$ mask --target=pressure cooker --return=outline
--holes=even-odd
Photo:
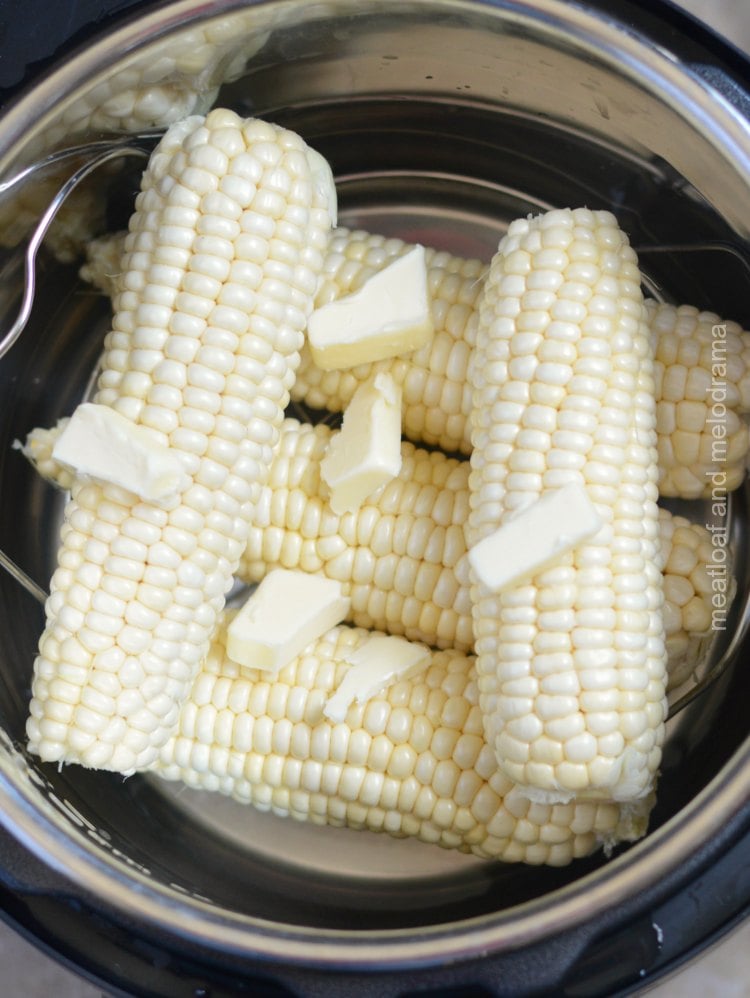
[[[160,132],[172,118],[222,105],[293,128],[329,160],[337,181],[340,224],[409,238],[487,261],[511,219],[545,207],[585,204],[613,210],[636,247],[648,292],[708,308],[748,326],[750,320],[750,74],[745,56],[669,3],[640,0],[325,0],[101,2],[26,5],[19,15],[3,12],[0,139],[2,245],[0,295],[0,335],[12,325],[32,277],[33,301],[26,328],[0,363],[0,551],[43,589],[51,573],[62,501],[19,456],[13,442],[69,413],[91,382],[110,308],[79,276],[81,242],[124,224],[143,161],[121,156],[86,181],[92,199],[63,240],[44,240],[30,268],[25,258],[30,233],[66,176],[37,166],[65,147]],[[740,923],[750,911],[750,681],[747,668],[747,489],[731,496],[730,523],[737,589],[725,629],[715,642],[712,676],[669,721],[656,806],[644,839],[558,868],[496,863],[388,836],[306,825],[152,778],[45,765],[27,751],[24,732],[32,664],[44,615],[29,586],[0,571],[0,908],[6,921],[110,994],[168,996],[275,995],[609,995],[634,993],[669,973]]]

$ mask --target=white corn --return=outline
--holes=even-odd
[[[687,305],[676,306],[646,302],[655,352],[655,382],[660,495],[691,499],[711,496],[713,472],[725,472],[721,487],[730,492],[741,484],[750,445],[750,431],[742,418],[750,412],[750,334],[735,323]],[[426,346],[406,356],[338,371],[323,371],[314,364],[308,348],[304,346],[292,397],[314,409],[343,412],[357,388],[377,371],[388,371],[403,388],[403,433],[409,439],[467,455],[471,453],[469,363],[476,341],[477,307],[488,266],[477,260],[464,260],[442,252],[426,250],[435,338]],[[315,301],[319,306],[360,288],[368,278],[414,248],[398,239],[339,228],[331,236],[325,263],[325,276]],[[81,276],[112,296],[116,288],[117,258],[123,237],[119,233],[91,244]]]
[[[482,539],[546,491],[574,481],[584,486],[604,525],[595,536],[525,583],[496,595],[476,580],[472,588],[476,653],[485,729],[503,771],[533,799],[554,800],[596,796],[625,801],[650,793],[660,760],[666,710],[666,669],[658,531],[653,366],[636,257],[611,213],[567,209],[513,222],[501,243],[486,282],[472,367],[473,388],[470,546]]]
[[[743,483],[750,440],[750,431],[743,417],[750,413],[750,336],[736,323],[723,320],[716,314],[685,305],[679,307],[648,301],[647,308],[655,349],[655,369],[660,494],[667,497],[694,498],[711,498],[713,493],[733,491]]]
[[[464,259],[426,247],[425,258],[434,334],[424,346],[410,354],[338,371],[325,372],[316,367],[307,346],[302,351],[298,382],[292,390],[292,398],[315,408],[342,412],[360,384],[379,372],[389,372],[402,390],[402,432],[409,439],[441,448],[445,451],[468,450],[461,445],[471,405],[471,388],[465,376],[476,333],[476,307],[481,293],[486,264],[476,259]],[[371,277],[415,248],[401,240],[342,228],[335,231],[330,238],[324,266],[324,278],[316,297],[316,308],[356,291]]]
[[[204,26],[182,31],[172,39],[161,41],[157,58],[150,46],[145,54],[128,58],[126,67],[114,70],[88,92],[67,104],[63,111],[35,142],[35,156],[41,161],[49,152],[110,133],[125,135],[166,128],[191,115],[206,113],[215,101],[220,85],[238,77],[250,57],[266,42],[268,31],[258,31],[258,13],[252,10],[213,20]],[[72,262],[83,254],[93,236],[104,230],[110,184],[87,181],[68,195],[45,237],[44,248],[60,261]],[[58,168],[48,169],[28,180],[0,205],[0,245],[16,246],[27,234],[72,172],[68,162]]]
[[[71,490],[75,477],[74,470],[60,463],[52,454],[57,440],[69,423],[69,417],[63,417],[51,428],[35,428],[30,431],[23,442],[16,440],[13,445],[16,450],[20,451],[42,477],[56,487],[67,492]]]
[[[402,472],[356,513],[341,517],[329,509],[319,466],[333,431],[326,424],[310,425],[288,417],[284,423],[237,572],[238,579],[254,584],[275,567],[302,569],[339,580],[352,598],[351,623],[466,652],[474,646],[464,524],[468,513],[470,464],[402,442]],[[665,601],[663,611],[668,654],[669,689],[677,686],[704,661],[711,636],[713,582],[708,573],[713,560],[711,536],[705,527],[659,508],[659,530]],[[31,431],[21,450],[43,476],[59,487],[69,490],[73,475],[51,457],[54,441],[68,420],[62,420],[55,429]],[[736,588],[729,549],[727,607],[731,604]]]
[[[645,835],[651,800],[623,807],[609,802],[574,802],[563,805],[530,803],[497,768],[492,748],[484,740],[473,659],[450,650],[434,652],[426,670],[413,679],[397,681],[382,694],[351,706],[343,723],[326,719],[323,706],[351,667],[346,658],[373,635],[366,631],[338,626],[312,645],[274,679],[243,671],[226,658],[222,645],[216,641],[181,713],[176,734],[162,747],[155,769],[162,777],[224,794],[263,810],[319,824],[389,832],[498,860],[560,866],[596,850]]]
[[[382,630],[441,647],[470,648],[473,638],[468,586],[458,582],[457,567],[466,550],[464,529],[469,507],[467,463],[402,442],[400,474],[378,490],[357,512],[337,514],[330,507],[327,488],[321,478],[321,462],[333,431],[323,423],[315,426],[286,419],[267,483],[262,491],[238,573],[245,581],[257,581],[275,566],[320,573],[341,582],[351,601],[350,619],[359,626]]]
[[[351,369],[325,372],[314,366],[308,345],[303,346],[298,377],[291,396],[314,408],[342,412],[359,386],[380,371],[390,373],[402,389],[403,408],[402,425],[406,437],[446,449],[468,451],[469,435],[467,419],[472,397],[465,375],[475,335],[476,309],[486,265],[478,260],[466,260],[429,248],[424,251],[435,334],[428,344],[408,355],[361,365]],[[324,265],[324,275],[315,299],[317,308],[361,288],[369,278],[415,248],[399,239],[339,228],[330,235]],[[115,262],[122,251],[122,234],[116,233],[91,244],[80,276],[111,296],[116,293],[118,268]],[[461,444],[465,432],[465,446]]]
[[[262,47],[268,36],[267,31],[258,31],[257,11],[235,12],[232,16],[213,19],[204,25],[181,31],[169,40],[163,39],[156,58],[151,46],[145,53],[130,59],[126,67],[114,71],[95,87],[67,107],[60,123],[52,134],[60,137],[94,132],[137,133],[149,129],[166,128],[192,115],[207,113],[214,103],[220,86],[240,75],[249,59]]]
[[[660,508],[659,525],[665,596],[663,612],[668,660],[668,690],[676,689],[685,682],[704,664],[719,630],[716,624],[718,611],[725,617],[736,595],[737,583],[733,573],[733,555],[731,545],[725,544],[722,530],[711,532],[707,527]]]
[[[110,484],[74,479],[35,668],[27,733],[30,749],[47,761],[71,762],[128,773],[149,766],[172,729],[208,646],[247,538],[248,521],[268,469],[294,373],[335,204],[332,182],[322,183],[322,161],[294,133],[220,109],[182,122],[168,131],[150,159],[128,235],[123,275],[95,400],[152,431],[180,457],[191,484],[179,497],[158,506]]]
[[[711,472],[725,471],[724,487],[730,492],[741,484],[750,443],[750,431],[741,417],[750,411],[750,335],[735,323],[686,305],[678,307],[648,301],[648,319],[656,351],[655,380],[660,495],[690,498],[711,496]],[[471,448],[471,393],[467,384],[468,363],[476,341],[477,307],[487,267],[477,260],[466,260],[428,250],[429,276],[435,334],[432,343],[407,356],[341,371],[325,372],[316,367],[307,349],[303,350],[299,373],[292,394],[294,399],[319,409],[342,411],[359,385],[376,370],[389,370],[404,387],[403,431],[407,438],[469,455]],[[326,280],[319,291],[318,305],[356,290],[374,273],[413,247],[398,240],[340,229],[333,234],[326,260]]]
[[[84,183],[74,189],[64,200],[46,234],[43,243],[44,251],[63,263],[73,263],[82,255],[94,233],[102,231],[106,223],[106,200],[100,189]],[[63,170],[45,170],[39,176],[34,175],[19,188],[5,195],[0,205],[0,246],[15,248],[27,238],[70,174],[70,168]]]
[[[104,293],[113,301],[121,289],[126,240],[128,233],[124,231],[118,231],[89,240],[85,248],[85,261],[79,269],[79,277]]]

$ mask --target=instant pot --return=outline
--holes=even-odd
[[[5,181],[65,146],[163,128],[172,117],[220,103],[288,125],[329,158],[338,182],[341,222],[488,259],[510,219],[545,207],[582,204],[614,210],[638,251],[649,294],[701,306],[750,325],[750,74],[744,56],[668,3],[542,0],[406,0],[91,2],[2,8],[0,178]],[[747,489],[732,495],[730,517],[738,589],[726,628],[711,650],[721,675],[670,720],[657,804],[645,839],[558,869],[497,864],[386,836],[307,826],[156,780],[42,765],[25,751],[24,727],[41,607],[17,580],[0,571],[0,909],[12,926],[111,994],[218,998],[223,995],[397,996],[610,995],[638,992],[721,937],[750,912],[750,673],[747,667]],[[108,302],[77,277],[83,241],[126,220],[142,164],[126,158],[106,164],[71,200],[65,239],[51,231],[35,265],[36,293],[29,325],[0,364],[0,548],[43,587],[50,576],[61,500],[23,461],[12,442],[68,413],[86,391],[108,320]],[[66,175],[56,165],[0,191],[0,337],[18,312],[25,278],[23,256],[30,229]]]

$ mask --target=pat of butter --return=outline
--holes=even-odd
[[[583,485],[571,483],[560,488],[542,495],[537,501],[517,513],[497,530],[474,545],[468,552],[469,561],[477,579],[492,591],[499,592],[509,588],[520,580],[552,564],[583,541],[597,533],[602,526],[602,522]]]
[[[232,620],[227,629],[226,649],[230,659],[240,665],[255,669],[276,673],[295,658],[312,642],[344,620],[349,610],[351,600],[344,596],[341,583],[321,576],[280,568],[272,571],[265,577]]]
[[[308,323],[308,340],[314,363],[323,370],[341,369],[396,356],[416,350],[428,342],[434,332],[428,289],[427,273],[423,246],[416,246],[407,253],[370,278],[354,293],[326,304],[313,312]]]
[[[327,701],[323,710],[324,715],[334,722],[343,721],[351,704],[355,701],[364,702],[381,693],[396,681],[411,678],[428,667],[431,657],[430,650],[425,646],[396,636],[372,635],[346,658],[352,666],[345,674],[337,689]]]
[[[330,490],[329,504],[336,514],[356,511],[375,490],[398,475],[401,467],[401,418],[402,414],[401,389],[390,374],[380,372],[357,389],[345,410],[341,430],[333,434],[321,462],[321,477]]]
[[[135,424],[111,407],[92,403],[85,403],[78,406],[54,444],[51,457],[79,475],[114,484],[123,488],[148,501],[159,502],[176,496],[188,487],[190,480],[178,455],[160,440],[158,435],[148,427]]]

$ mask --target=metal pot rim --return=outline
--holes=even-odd
[[[602,868],[548,894],[497,913],[416,930],[333,930],[281,924],[219,909],[204,900],[171,891],[119,857],[104,854],[84,832],[67,828],[62,813],[49,806],[43,814],[37,801],[14,780],[12,760],[0,759],[0,823],[45,864],[101,902],[103,909],[138,925],[152,925],[171,938],[215,951],[226,951],[244,957],[326,968],[394,969],[476,958],[515,951],[600,919],[626,918],[634,899],[647,896],[649,904],[680,885],[750,827],[750,737],[721,771],[680,813]]]

